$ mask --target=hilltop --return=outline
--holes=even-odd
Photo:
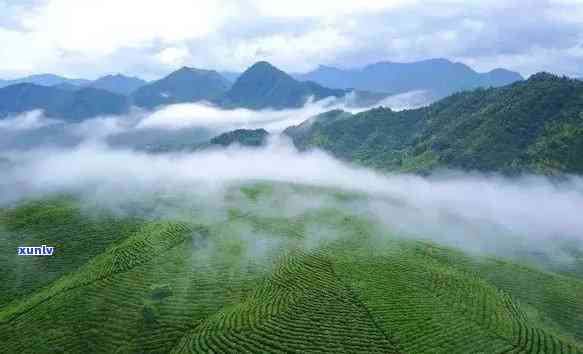
[[[267,62],[258,62],[247,69],[235,82],[229,91],[224,96],[219,99],[219,103],[223,106],[228,107],[243,107],[253,109],[259,109],[270,108],[274,109],[293,108],[297,108],[303,106],[307,99],[311,98],[315,100],[319,100],[328,97],[342,97],[348,92],[344,90],[339,90],[329,89],[312,82],[301,82],[296,80],[289,75]]]
[[[161,79],[140,87],[132,93],[131,97],[134,104],[140,107],[151,109],[164,105],[177,103],[194,102],[204,100],[210,101],[219,97],[225,93],[230,87],[230,83],[215,71],[184,67],[176,71]]]

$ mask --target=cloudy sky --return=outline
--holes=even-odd
[[[158,78],[181,66],[189,66],[238,71],[259,60],[268,60],[284,70],[298,72],[310,70],[320,64],[348,67],[356,67],[379,61],[411,61],[435,57],[443,57],[463,62],[480,71],[503,67],[518,71],[526,76],[544,70],[567,75],[583,76],[583,0],[351,0],[298,0],[288,1],[266,0],[176,0],[154,1],[130,0],[0,0],[0,78],[12,78],[33,73],[50,72],[75,77],[93,78],[106,74],[119,72],[142,76],[149,79]]]

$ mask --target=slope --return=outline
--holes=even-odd
[[[359,215],[347,214],[344,208],[316,207],[290,216],[275,206],[301,195],[312,198],[326,198],[349,203],[361,197],[319,188],[261,183],[234,186],[226,192],[224,218],[206,218],[194,209],[177,212],[173,220],[130,221],[123,236],[112,227],[113,242],[96,246],[82,264],[72,264],[62,276],[16,298],[0,310],[0,352],[176,352],[277,352],[450,353],[454,352],[581,353],[583,304],[583,281],[496,259],[469,257],[462,252],[423,242],[400,238]],[[1,243],[24,233],[36,242],[43,239],[43,228],[28,225],[46,212],[48,216],[41,223],[51,228],[77,230],[79,236],[67,233],[57,251],[78,237],[89,240],[96,226],[87,228],[74,218],[105,227],[112,221],[105,213],[92,214],[85,204],[75,218],[75,202],[57,199],[19,205],[1,212]],[[42,262],[66,265],[71,254],[60,253]],[[11,268],[23,279],[34,275],[36,268]],[[2,258],[14,253],[12,247],[1,247]],[[26,257],[18,262],[29,262],[34,257]],[[162,201],[152,200],[152,207]]]

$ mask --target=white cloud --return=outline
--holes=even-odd
[[[205,1],[169,0],[162,2],[130,0],[50,0],[23,5],[0,0],[0,31],[1,49],[0,76],[24,74],[47,71],[76,76],[94,77],[104,73],[123,71],[151,78],[166,73],[175,67],[183,65],[220,69],[241,70],[258,60],[268,60],[288,71],[306,71],[320,64],[358,66],[382,60],[407,61],[438,57],[463,59],[484,71],[503,66],[529,74],[550,67],[553,71],[570,74],[579,70],[581,57],[573,50],[582,40],[580,33],[583,26],[583,2],[566,0],[510,2],[501,0],[475,1],[443,0],[395,0],[331,1],[213,0]],[[529,16],[515,16],[528,7]],[[551,50],[557,55],[544,55]]]
[[[470,175],[425,178],[411,175],[384,175],[340,162],[321,152],[299,153],[281,141],[275,141],[266,147],[257,149],[232,148],[171,155],[151,155],[89,144],[72,149],[41,150],[16,154],[18,164],[6,172],[0,184],[0,195],[4,200],[56,192],[77,192],[99,201],[99,205],[111,205],[163,193],[169,195],[192,193],[192,202],[201,202],[208,209],[211,205],[208,200],[218,201],[217,194],[232,182],[263,180],[337,188],[363,192],[367,198],[353,206],[356,210],[378,219],[395,230],[464,248],[483,251],[509,251],[508,245],[522,251],[526,249],[549,252],[559,239],[575,239],[583,242],[583,219],[579,216],[583,205],[583,179],[574,176],[560,185],[541,177],[529,177],[511,179]],[[311,196],[294,202],[308,209],[313,202]]]
[[[229,11],[218,1],[201,1],[175,0],[167,2],[128,0],[121,1],[111,0],[94,1],[88,0],[50,0],[23,19],[23,24],[29,31],[41,33],[46,40],[54,43],[56,47],[64,50],[77,51],[87,54],[108,54],[122,47],[142,46],[154,40],[159,40],[170,43],[204,36],[217,29],[229,15]]]
[[[51,119],[44,117],[43,112],[39,110],[35,110],[14,116],[11,116],[6,118],[0,119],[0,130],[17,131],[22,131],[33,130],[56,124],[63,123],[58,120]]]
[[[358,1],[348,0],[322,0],[318,1],[306,0],[299,0],[282,2],[269,0],[258,0],[254,2],[259,9],[261,14],[265,16],[298,18],[299,17],[325,17],[348,16],[355,14],[379,11],[418,4],[419,0],[362,0]]]
[[[175,67],[184,64],[185,60],[189,55],[189,51],[187,47],[182,46],[180,47],[174,47],[166,48],[157,54],[156,57],[161,63],[166,65]]]
[[[387,97],[376,104],[376,105],[388,107],[396,111],[408,109],[413,109],[421,107],[426,105],[431,102],[430,94],[427,91],[419,90],[408,92]]]
[[[220,131],[239,129],[252,129],[263,128],[272,132],[278,132],[292,125],[296,125],[313,116],[332,109],[343,109],[351,111],[360,111],[366,108],[355,109],[348,106],[344,100],[339,100],[328,98],[315,102],[309,101],[304,107],[296,109],[275,110],[267,109],[259,111],[241,108],[225,110],[207,103],[189,103],[170,105],[148,115],[136,125],[136,129],[142,129],[153,128],[157,129],[176,130],[195,127],[205,127]]]

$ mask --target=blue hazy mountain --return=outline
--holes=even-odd
[[[137,77],[131,77],[120,74],[114,75],[108,75],[100,78],[90,83],[88,86],[94,88],[106,90],[115,93],[123,95],[129,95],[139,88],[146,85],[148,82],[144,80]]]
[[[0,88],[0,118],[37,109],[43,110],[46,116],[71,121],[78,121],[100,115],[123,114],[129,112],[129,103],[126,97],[103,90],[87,87],[75,91],[69,90],[64,90],[54,86],[45,86],[28,83],[22,83]]]
[[[137,106],[149,109],[168,104],[188,102],[194,102],[204,100],[210,101],[219,97],[225,93],[230,87],[230,82],[215,71],[184,67],[161,79],[145,85],[139,88],[131,95],[133,103]]]
[[[503,69],[496,69],[486,73],[479,73],[462,63],[457,63],[444,59],[431,59],[422,61],[408,63],[384,62],[375,63],[358,69],[342,69],[329,66],[320,66],[316,69],[307,73],[293,75],[299,80],[310,80],[325,86],[335,88],[347,88],[395,94],[418,90],[426,90],[439,97],[443,97],[456,92],[481,87],[497,87],[506,85],[523,79],[518,73]]]
[[[219,74],[231,82],[234,82],[240,77],[241,73],[242,72],[224,71],[220,71]]]
[[[38,85],[47,86],[53,86],[61,84],[66,83],[77,86],[83,86],[88,84],[92,81],[84,79],[72,79],[52,74],[38,74],[12,80],[0,80],[0,87],[4,87],[16,84],[23,83],[30,83]]]
[[[72,84],[68,82],[64,82],[54,85],[52,85],[50,86],[61,90],[70,91],[76,91],[81,89],[85,87]]]
[[[265,61],[261,61],[256,63],[247,69],[235,82],[229,91],[217,101],[223,106],[228,107],[243,107],[251,109],[257,109],[270,108],[277,109],[301,107],[305,103],[308,98],[312,97],[316,100],[331,96],[336,97],[340,97],[346,94],[346,90],[326,88],[316,83],[307,81],[305,82],[299,81]]]

